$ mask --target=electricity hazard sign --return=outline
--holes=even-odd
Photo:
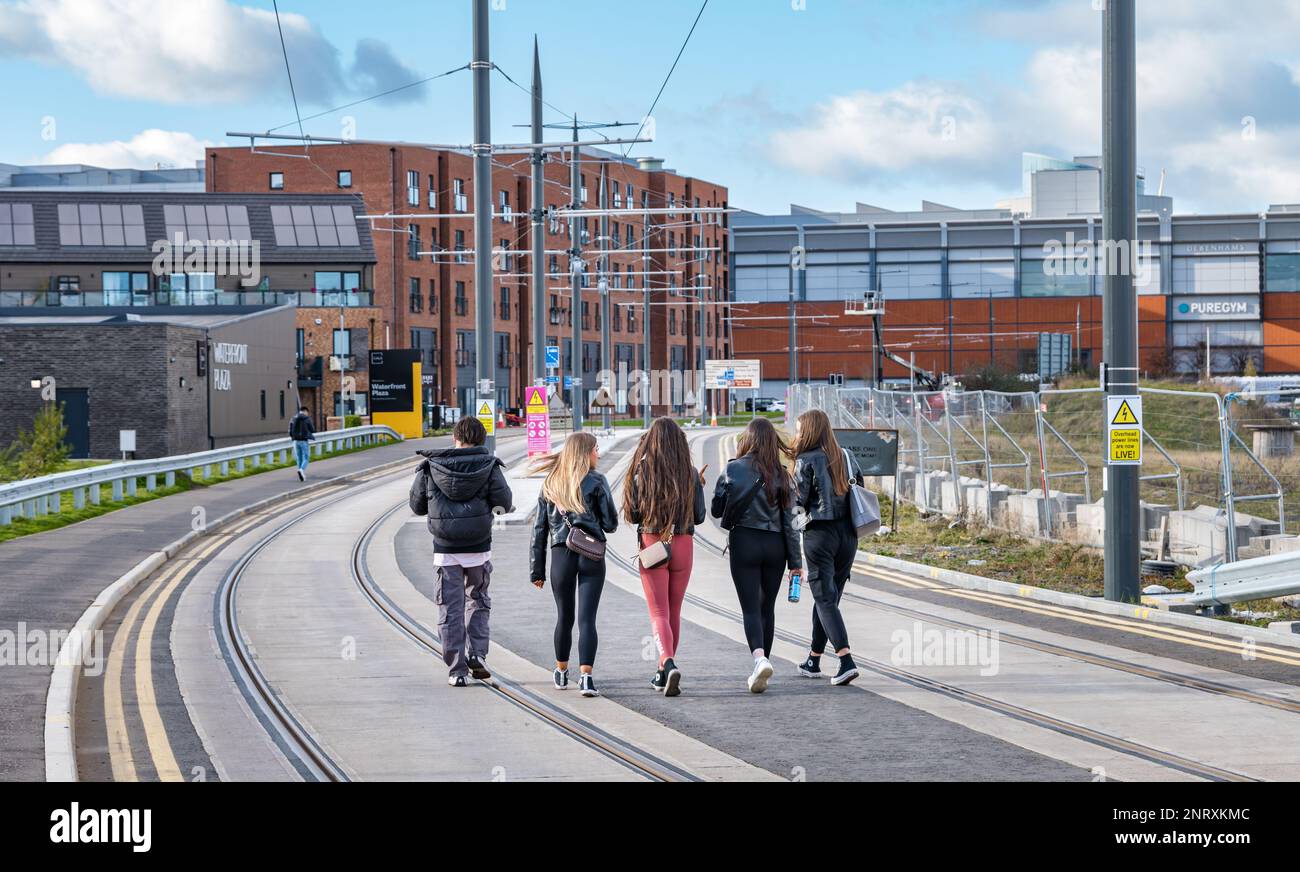
[[[495,432],[496,418],[495,412],[496,404],[494,399],[485,398],[481,398],[476,401],[476,407],[475,415],[483,425],[487,436],[493,436]]]
[[[1109,395],[1107,399],[1107,464],[1112,465],[1141,465],[1142,441],[1142,398],[1138,395]]]

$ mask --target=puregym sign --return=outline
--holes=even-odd
[[[1221,320],[1258,320],[1260,316],[1260,302],[1258,297],[1253,295],[1219,296],[1192,296],[1176,297],[1171,301],[1173,321]]]

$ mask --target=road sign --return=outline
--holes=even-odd
[[[545,380],[547,385],[559,385],[559,375],[546,375]]]
[[[760,360],[705,360],[705,387],[712,389],[756,389],[761,386]]]
[[[551,450],[550,423],[548,392],[546,386],[530,386],[525,389],[526,430],[527,452],[529,457],[541,454],[548,454]]]
[[[545,366],[549,369],[554,369],[559,367],[560,363],[560,350],[559,346],[545,346]]]
[[[1142,399],[1140,395],[1108,395],[1107,400],[1107,451],[1106,462],[1111,466],[1141,465],[1142,445]]]
[[[574,387],[575,380],[573,376],[567,374],[564,378],[564,385],[566,390]]]
[[[475,415],[483,425],[486,432],[487,436],[493,436],[495,432],[496,418],[496,404],[495,399],[487,398],[481,398],[475,401]]]

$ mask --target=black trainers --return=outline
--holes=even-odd
[[[836,686],[845,685],[850,683],[859,676],[859,672],[850,654],[847,654],[840,657],[840,668],[836,675],[831,679],[831,683]]]
[[[557,668],[553,673],[554,688],[562,690],[567,689],[569,682],[569,674],[567,669],[561,670]]]
[[[580,673],[579,686],[580,692],[583,697],[594,697],[599,696],[599,692],[595,686],[593,678],[590,673]]]
[[[470,656],[467,661],[470,674],[475,680],[487,681],[491,680],[492,675],[483,662],[482,658],[474,656]]]
[[[663,693],[667,697],[673,697],[680,694],[680,686],[681,674],[671,657],[664,664],[662,668],[665,678]]]
[[[799,667],[799,672],[803,677],[816,678],[822,677],[823,674],[820,668],[820,657],[814,657],[810,655]]]
[[[662,692],[666,685],[666,674],[663,668],[659,668],[650,680],[650,686],[657,691]]]
[[[463,688],[469,686],[465,675],[453,675],[448,677],[448,684],[453,687],[458,687]]]

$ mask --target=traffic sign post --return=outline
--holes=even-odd
[[[560,350],[559,346],[546,346],[545,351],[545,365],[547,369],[557,369],[560,364]]]
[[[527,452],[529,457],[551,453],[550,423],[548,391],[545,386],[533,386],[525,389],[526,430]]]
[[[1112,466],[1140,466],[1142,462],[1142,399],[1140,395],[1115,394],[1107,396],[1107,446],[1106,463]]]
[[[489,438],[494,437],[496,425],[496,403],[495,399],[489,398],[481,398],[476,401],[475,414],[484,427],[486,434]]]

